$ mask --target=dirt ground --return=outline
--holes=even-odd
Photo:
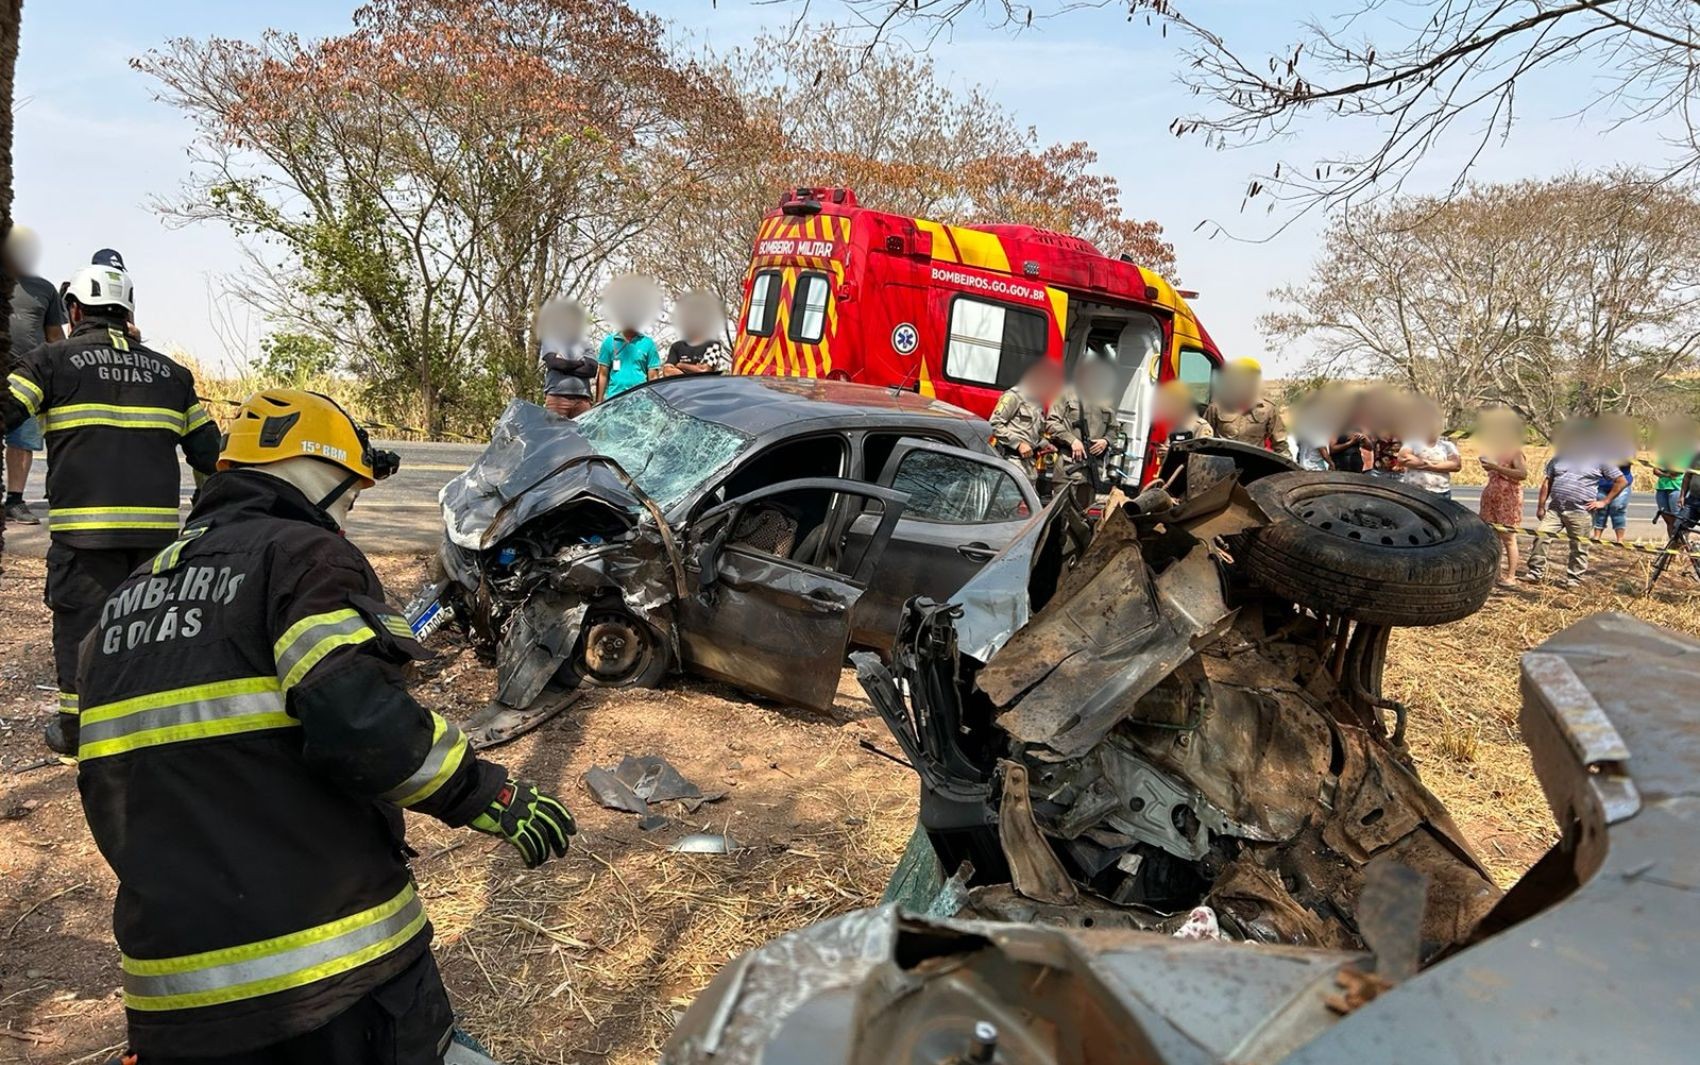
[[[436,927],[436,951],[466,1028],[514,1064],[652,1061],[679,1013],[725,960],[786,930],[876,901],[913,825],[916,785],[909,771],[858,748],[860,738],[895,747],[847,672],[831,715],[800,714],[695,680],[676,680],[658,692],[594,693],[544,729],[490,754],[515,772],[555,790],[572,806],[582,828],[569,858],[528,873],[500,842],[410,817],[422,894]],[[0,584],[0,1007],[0,1063],[97,1064],[120,1046],[123,1033],[116,954],[108,929],[114,882],[83,825],[73,768],[50,759],[39,737],[55,698],[39,560],[9,560]],[[1549,844],[1550,820],[1516,729],[1518,653],[1595,609],[1620,610],[1700,635],[1700,585],[1676,573],[1652,599],[1631,594],[1643,576],[1643,557],[1601,551],[1595,575],[1581,592],[1544,589],[1498,594],[1478,616],[1451,626],[1396,633],[1388,679],[1389,693],[1411,705],[1410,737],[1419,767],[1501,882],[1514,880]],[[579,782],[589,768],[643,752],[663,754],[705,791],[726,796],[649,833],[632,816],[598,808]],[[491,688],[491,672],[452,648],[426,671],[417,695],[452,718],[481,707]],[[731,855],[674,855],[666,846],[699,829],[729,834],[744,848]],[[406,598],[423,568],[416,557],[377,560],[395,599]]]

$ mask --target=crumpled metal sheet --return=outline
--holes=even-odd
[[[661,1055],[663,1065],[726,1065],[730,1063],[754,1063],[763,1060],[764,1049],[796,1010],[811,1000],[836,990],[855,988],[892,955],[899,928],[897,906],[889,905],[842,915],[779,937],[728,965],[694,1001]]]
[[[1066,598],[1059,592],[1031,624],[1012,637],[979,675],[975,683],[1005,710],[997,724],[1019,742],[1041,745],[1062,758],[1082,756],[1135,708],[1138,700],[1194,654],[1194,648],[1219,637],[1234,617],[1223,595],[1215,560],[1200,543],[1153,581],[1137,546],[1116,553],[1078,595]],[[1056,664],[1026,692],[1011,690],[1031,671],[1033,662]]]
[[[960,653],[978,662],[987,663],[1014,633],[1026,625],[1031,615],[1030,589],[1038,556],[1051,553],[1067,558],[1089,549],[1083,521],[1067,493],[1060,493],[1044,511],[1034,516],[997,556],[987,563],[951,597],[950,602],[963,610],[955,625]]]
[[[596,453],[574,424],[522,399],[511,402],[493,427],[491,441],[479,459],[443,487],[438,495],[449,540],[464,548],[480,551],[529,521],[585,495],[634,514],[642,509],[642,504],[606,463],[586,461]]]
[[[594,766],[585,773],[583,783],[597,803],[605,808],[642,815],[648,814],[648,805],[644,798],[638,795],[629,784],[618,777],[613,771],[601,766]]]
[[[546,593],[532,595],[509,619],[507,630],[498,647],[497,672],[497,701],[507,706],[523,708],[530,705],[554,676],[576,645],[587,608],[585,603]]]
[[[1013,887],[1021,894],[1036,901],[1054,904],[1068,904],[1078,897],[1078,890],[1035,822],[1029,791],[1027,767],[1006,760],[999,763],[1003,773],[1002,801],[999,811],[999,841],[1011,871]]]

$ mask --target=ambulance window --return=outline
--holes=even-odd
[[[778,306],[778,296],[780,285],[780,273],[775,270],[766,270],[756,274],[753,280],[746,324],[746,333],[756,336],[769,336],[773,334]]]
[[[952,301],[948,343],[944,367],[945,375],[953,380],[1005,389],[1013,386],[1031,361],[1045,355],[1048,330],[1047,319],[1043,314],[959,295]]]
[[[1196,402],[1202,406],[1210,401],[1214,367],[1207,355],[1202,350],[1186,348],[1181,350],[1179,357],[1178,378],[1187,384]]]
[[[799,277],[791,308],[790,329],[790,340],[808,343],[820,342],[824,333],[830,288],[829,280],[824,274],[806,273]]]

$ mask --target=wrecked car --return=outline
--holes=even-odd
[[[1095,530],[1055,506],[1005,555],[944,604],[921,598],[909,605],[891,664],[857,657],[862,684],[922,780],[920,856],[946,872],[971,865],[965,906],[981,915],[1165,929],[1207,905],[1234,938],[1343,948],[1360,946],[1355,903],[1369,858],[1384,855],[1421,870],[1432,882],[1425,934],[1436,949],[1455,942],[1496,900],[1497,890],[1442,806],[1421,784],[1404,749],[1404,708],[1380,694],[1390,627],[1455,620],[1479,609],[1492,583],[1498,553],[1490,530],[1460,506],[1393,481],[1291,470],[1231,443],[1198,441],[1171,454],[1166,485],[1109,506]]]
[[[826,380],[693,376],[665,379],[615,397],[571,422],[519,401],[507,408],[481,458],[441,491],[445,528],[440,577],[408,610],[417,632],[454,619],[497,666],[497,701],[470,724],[482,743],[509,737],[549,716],[584,686],[652,686],[670,670],[693,671],[799,707],[830,707],[847,647],[889,650],[905,600],[917,594],[948,598],[1041,509],[1035,491],[1014,466],[991,452],[987,423],[954,407],[905,392]]]
[[[1693,1027],[1689,997],[1697,970],[1693,793],[1700,770],[1700,713],[1690,696],[1700,682],[1700,644],[1620,615],[1596,615],[1524,655],[1520,725],[1557,824],[1558,844],[1502,895],[1411,767],[1398,733],[1404,709],[1379,693],[1387,627],[1465,615],[1480,605],[1481,537],[1462,508],[1376,481],[1239,466],[1219,442],[1169,460],[1167,493],[1114,502],[1096,535],[1053,510],[947,604],[913,603],[891,665],[861,656],[857,668],[922,781],[921,827],[883,905],[800,929],[732,961],[692,1004],[661,1056],[672,1065],[823,1061],[866,1062],[1364,1062],[1688,1060]],[[1292,564],[1324,557],[1338,564],[1331,573]],[[1401,597],[1426,575],[1425,595]],[[1196,934],[1203,905],[1212,934]],[[1626,695],[1622,676],[1645,678]]]

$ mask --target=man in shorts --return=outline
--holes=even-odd
[[[64,339],[65,311],[56,286],[35,274],[40,258],[40,240],[27,226],[14,225],[5,242],[6,269],[15,279],[9,326],[13,359],[20,359],[48,342]],[[25,502],[23,494],[35,454],[44,450],[44,438],[38,420],[31,416],[5,437],[6,494],[4,504],[5,520],[23,525],[39,525],[39,520]]]

